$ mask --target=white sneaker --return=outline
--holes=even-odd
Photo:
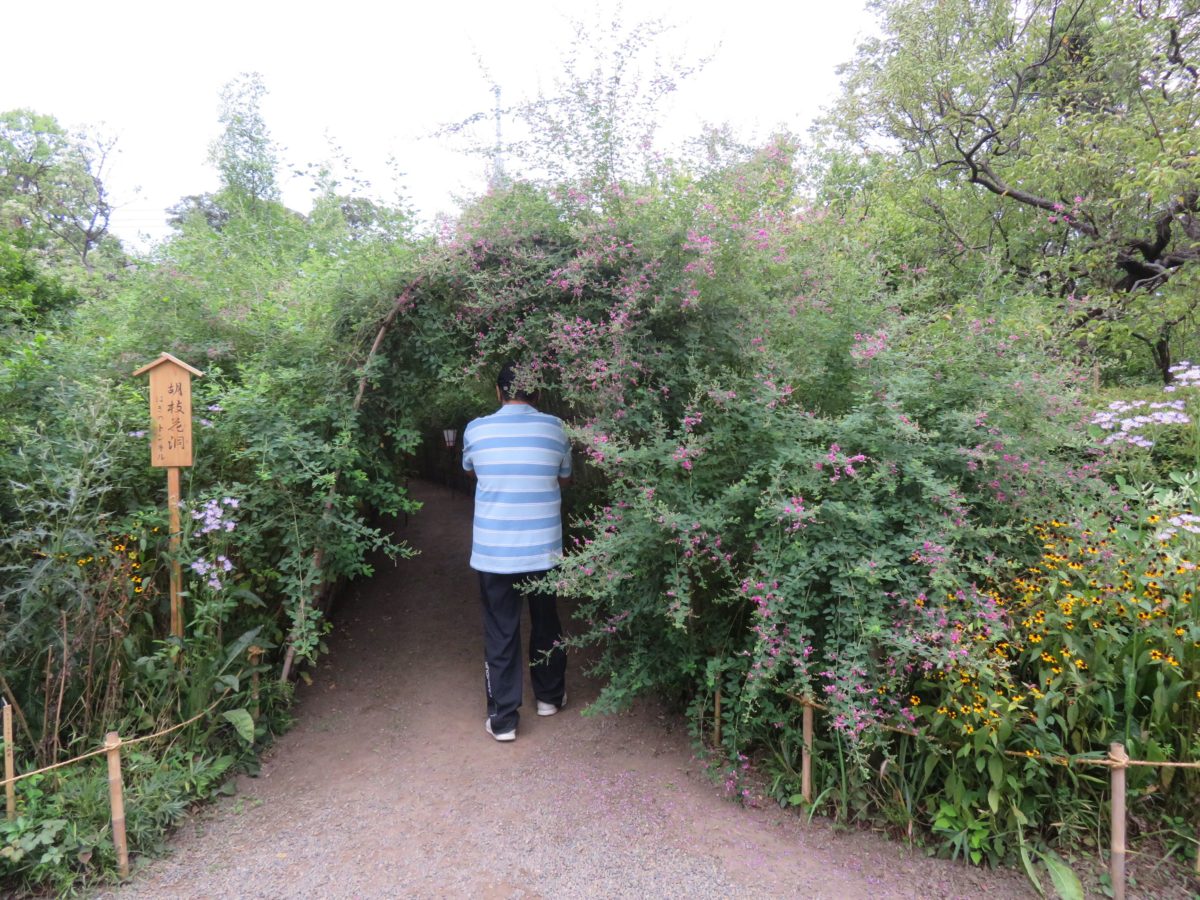
[[[557,705],[539,700],[537,702],[537,716],[553,716],[567,705],[567,695],[564,690],[562,701]]]
[[[516,740],[516,728],[509,731],[500,733],[493,732],[490,717],[485,720],[485,729],[496,741],[503,742],[509,742]]]

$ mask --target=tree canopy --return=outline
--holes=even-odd
[[[1001,252],[1013,268],[1042,284],[1045,295],[1064,302],[1063,325],[1069,331],[1125,335],[1147,346],[1162,378],[1169,381],[1175,328],[1191,319],[1199,300],[1196,267],[1200,254],[1200,147],[1195,143],[1200,106],[1200,8],[1188,0],[1129,3],[1124,0],[902,0],[876,4],[883,35],[864,42],[850,66],[837,120],[845,140],[862,149],[887,154],[897,150],[920,183],[920,204],[948,246]]]

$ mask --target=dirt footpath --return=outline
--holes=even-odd
[[[447,897],[776,897],[843,898],[1030,896],[1028,886],[1014,873],[993,874],[925,857],[873,834],[840,834],[777,808],[747,809],[724,799],[694,759],[682,724],[648,703],[623,716],[583,717],[579,711],[598,694],[598,685],[581,677],[578,659],[568,663],[569,707],[555,717],[537,718],[528,685],[517,742],[497,744],[483,730],[482,643],[476,584],[468,565],[472,501],[435,486],[414,483],[413,492],[426,505],[402,534],[422,555],[382,570],[347,594],[335,611],[330,653],[298,698],[297,724],[268,754],[258,778],[241,778],[238,794],[207,809],[181,828],[166,859],[139,863],[133,883],[116,895],[122,898]]]

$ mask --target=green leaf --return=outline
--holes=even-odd
[[[1045,897],[1045,892],[1041,884],[1041,880],[1038,876],[1029,853],[1022,836],[1019,851],[1021,861],[1023,869],[1030,884],[1040,897]]]
[[[235,692],[239,690],[239,680],[236,675],[224,674],[216,677],[215,682]]]
[[[1003,784],[1004,776],[1004,768],[1003,759],[998,755],[992,755],[988,760],[988,770],[993,784],[997,789]]]
[[[253,744],[255,733],[253,718],[247,710],[240,708],[223,712],[222,717],[231,723],[241,738],[248,744]]]
[[[1043,851],[1041,856],[1049,871],[1054,888],[1061,900],[1084,900],[1084,893],[1080,880],[1068,864],[1052,851]]]

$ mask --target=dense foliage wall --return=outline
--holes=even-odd
[[[232,186],[181,212],[174,235],[148,256],[95,284],[72,270],[67,288],[55,274],[55,258],[19,232],[0,244],[3,356],[0,384],[0,690],[16,711],[19,772],[92,750],[109,729],[130,737],[159,730],[217,705],[211,714],[167,742],[143,745],[127,760],[131,846],[150,851],[193,799],[221,788],[235,766],[253,765],[252,747],[286,724],[291,685],[278,678],[287,651],[298,664],[316,658],[326,629],[321,609],[336,582],[369,572],[372,553],[405,554],[371,520],[412,508],[403,491],[404,461],[417,443],[421,422],[404,396],[394,398],[385,417],[368,418],[354,402],[378,325],[411,279],[422,244],[407,234],[404,213],[343,198],[329,185],[308,217]],[[0,876],[10,883],[95,877],[113,864],[102,768],[93,761],[19,783],[19,819],[0,824]],[[187,627],[182,643],[167,632],[168,531],[163,472],[149,467],[146,386],[131,372],[166,350],[205,372],[194,384],[195,465],[184,473],[182,566]],[[417,395],[427,374],[415,363],[401,363]],[[251,678],[262,680],[257,698],[250,697]]]

